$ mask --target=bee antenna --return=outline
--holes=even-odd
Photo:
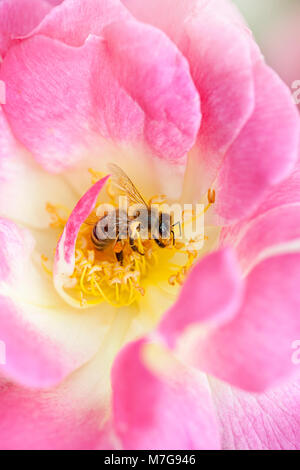
[[[179,221],[173,224],[172,225],[173,229],[177,224],[179,227],[180,233],[180,237],[182,237],[182,235],[181,222]]]

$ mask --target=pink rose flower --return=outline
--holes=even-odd
[[[299,116],[288,89],[265,62],[242,18],[229,1],[217,0],[88,0],[65,0],[61,2],[41,0],[1,0],[0,5],[0,80],[5,84],[6,102],[0,108],[0,339],[6,350],[6,362],[0,366],[0,447],[8,449],[300,449],[300,393],[299,368],[292,359],[294,342],[300,339],[300,217]],[[106,163],[116,162],[133,180],[146,199],[164,193],[170,201],[210,203],[205,216],[205,240],[199,252],[190,251],[190,241],[164,250],[151,241],[141,243],[146,257],[131,250],[126,240],[124,264],[96,251],[90,241],[91,227],[86,220],[108,195],[114,201]]]

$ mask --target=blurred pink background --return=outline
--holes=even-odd
[[[234,3],[240,8],[255,36],[265,56],[266,60],[279,74],[291,89],[291,91],[297,99],[299,106],[300,98],[300,0],[234,0]]]

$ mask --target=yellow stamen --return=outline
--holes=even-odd
[[[43,268],[47,274],[52,276],[53,274],[53,272],[47,267],[46,263],[50,261],[49,260],[45,255],[41,255],[41,263]]]
[[[46,204],[46,211],[50,214],[51,220],[50,226],[59,228],[64,227],[68,219],[70,212],[65,206],[59,205],[54,205],[48,202]]]
[[[82,224],[77,238],[75,250],[75,269],[64,289],[83,308],[106,302],[115,307],[127,306],[139,301],[141,297],[146,295],[147,287],[152,282],[157,283],[157,277],[168,282],[169,286],[175,287],[182,284],[189,270],[197,258],[199,253],[194,248],[194,243],[200,241],[201,237],[196,240],[175,240],[175,244],[165,242],[166,248],[159,248],[153,239],[143,240],[139,232],[139,222],[136,227],[130,226],[139,252],[133,251],[128,240],[123,240],[117,245],[111,244],[104,250],[98,252],[91,239],[93,225],[97,219],[96,215],[101,203],[97,203],[91,219]],[[62,229],[66,224],[70,211],[62,206],[55,206],[49,203],[46,208],[51,216],[51,226]],[[109,182],[106,186],[108,194],[114,206],[117,207],[117,196],[113,191]],[[215,201],[215,191],[208,190],[208,205],[204,208],[205,213]],[[99,172],[90,169],[93,184],[104,176]],[[48,274],[52,274],[46,264],[49,260],[43,255],[42,260],[42,267]],[[150,199],[151,202],[163,203],[166,196],[155,196]],[[116,254],[122,251],[123,258],[122,263],[117,262]],[[176,254],[180,254],[180,260],[174,263],[173,259]],[[200,217],[192,213],[192,221]],[[202,234],[202,240],[206,238]]]

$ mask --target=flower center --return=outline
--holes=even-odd
[[[117,232],[110,240],[98,240],[99,220],[104,220],[108,213],[105,209],[108,204],[103,202],[103,194],[98,201],[92,213],[81,226],[77,237],[75,249],[75,268],[73,273],[64,285],[65,292],[81,307],[89,307],[105,302],[115,307],[124,307],[140,301],[151,293],[151,286],[158,285],[165,289],[172,297],[176,295],[179,287],[183,282],[189,270],[198,257],[205,239],[204,230],[190,236],[189,226],[194,226],[214,202],[215,196],[214,191],[208,191],[208,204],[199,211],[183,208],[180,212],[181,222],[173,223],[171,233],[163,239],[164,222],[161,214],[165,214],[166,197],[162,196],[154,196],[147,204],[147,208],[155,204],[157,217],[157,235],[142,237],[139,224],[135,218],[128,218],[126,235],[120,239],[121,227],[120,194],[117,190],[112,178],[106,185],[106,196],[112,209],[109,214],[114,213],[116,218]],[[47,209],[51,216],[51,226],[63,229],[69,216],[69,211],[63,207],[47,204]],[[100,173],[90,170],[93,184],[104,176]],[[102,223],[102,231],[108,230],[106,226]],[[44,268],[48,270],[43,257]],[[100,217],[100,212],[106,216]]]

